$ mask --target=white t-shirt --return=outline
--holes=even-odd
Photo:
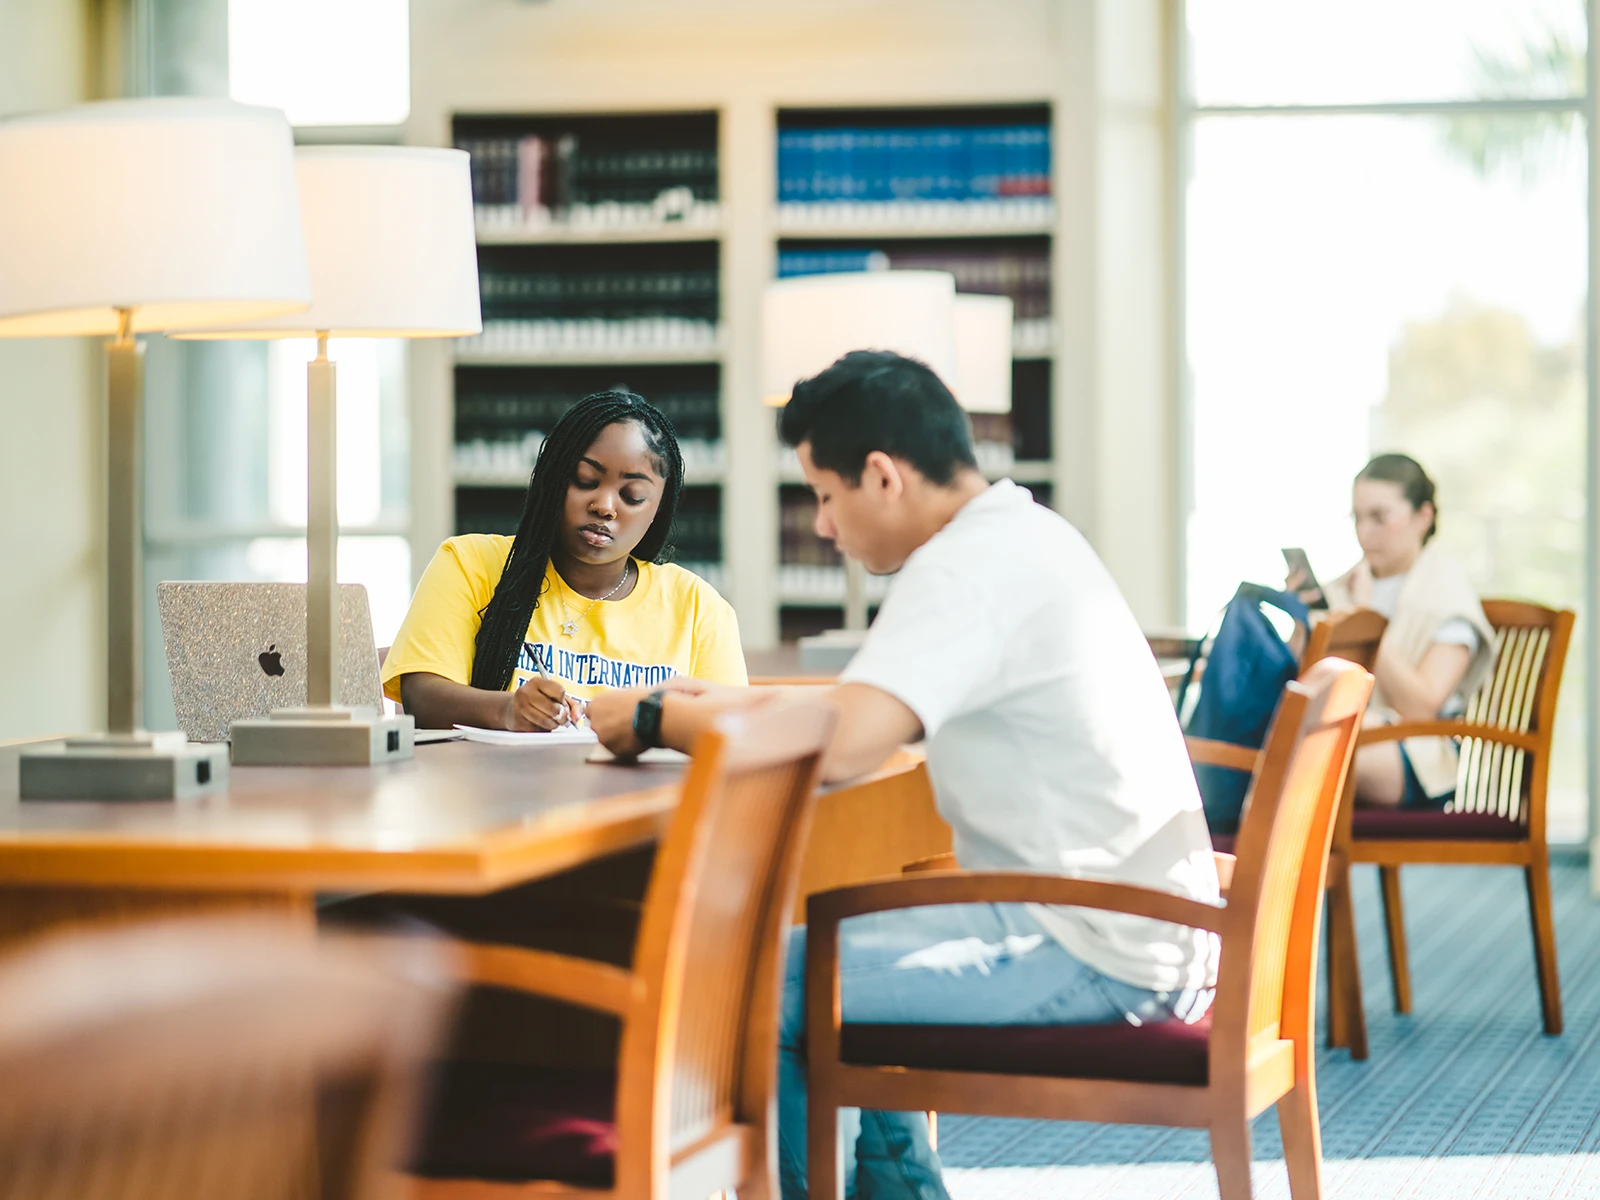
[[[953,829],[956,858],[967,869],[1026,870],[1146,886],[1217,904],[1220,888],[1195,780],[1164,680],[1126,601],[1086,540],[1063,518],[1033,502],[1029,492],[1006,480],[989,487],[907,560],[843,681],[869,684],[897,697],[915,712],[924,728],[928,765],[940,813]],[[1216,939],[1202,931],[1137,917],[1077,908],[1032,906],[1040,922],[1071,953],[1109,977],[1166,993],[1215,984]]]

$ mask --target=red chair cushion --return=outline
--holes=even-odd
[[[594,1187],[613,1186],[616,1143],[614,1072],[603,1070],[558,1069],[500,1063],[442,1063],[433,1075],[421,1130],[409,1169],[418,1176],[506,1181],[548,1180]]]
[[[1519,823],[1494,814],[1405,809],[1357,809],[1353,815],[1352,832],[1356,839],[1419,840],[1517,841],[1527,839],[1527,829]]]
[[[1207,1082],[1211,1017],[1210,1013],[1192,1025],[1175,1020],[1145,1024],[1044,1025],[1006,1026],[845,1024],[842,1029],[841,1056],[846,1063],[1005,1074],[1203,1085]]]

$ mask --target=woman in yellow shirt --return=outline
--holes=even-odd
[[[677,675],[731,684],[748,682],[732,608],[705,581],[678,566],[660,562],[670,551],[669,539],[683,485],[682,458],[671,422],[656,408],[631,391],[619,389],[586,396],[555,424],[538,455],[516,536],[462,535],[445,541],[425,571],[383,667],[384,692],[414,716],[419,727],[446,728],[456,723],[514,730],[548,730],[571,721],[587,699],[609,688],[659,685]]]

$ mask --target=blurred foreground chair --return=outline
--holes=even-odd
[[[697,741],[673,824],[655,860],[630,969],[541,950],[490,944],[464,945],[474,983],[522,991],[613,1014],[623,1022],[620,1057],[615,1070],[550,1069],[513,1063],[453,1063],[441,1071],[414,1164],[415,1195],[423,1200],[562,1195],[653,1200],[668,1197],[701,1197],[736,1188],[740,1200],[763,1200],[776,1195],[774,1128],[778,1014],[785,939],[823,751],[832,732],[833,710],[823,705],[782,701],[723,718]]]
[[[415,1080],[441,1029],[452,990],[448,957],[428,941],[318,940],[302,926],[259,919],[220,918],[51,935],[0,960],[0,1196],[15,1200],[355,1200],[378,1194],[411,1122]]]
[[[1320,1197],[1321,1153],[1315,1094],[1313,1036],[1315,955],[1326,865],[1335,812],[1372,682],[1363,668],[1330,660],[1287,687],[1256,772],[1234,862],[1220,908],[1134,886],[1022,873],[919,872],[896,879],[814,895],[808,904],[809,1165],[813,1200],[836,1200],[839,1191],[838,1108],[952,1111],[988,1115],[1207,1128],[1210,1133],[1222,1200],[1251,1196],[1249,1121],[1276,1102],[1294,1200]],[[838,968],[838,925],[854,915],[897,908],[975,902],[1061,904],[1143,915],[1221,934],[1220,976],[1212,1012],[1195,1025],[997,1026],[842,1025]]]

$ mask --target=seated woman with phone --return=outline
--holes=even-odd
[[[1492,670],[1495,656],[1494,634],[1464,569],[1432,540],[1437,528],[1436,486],[1416,460],[1401,454],[1383,454],[1372,459],[1356,476],[1353,488],[1353,518],[1363,557],[1351,570],[1324,586],[1317,585],[1303,551],[1284,551],[1289,573],[1286,584],[1313,608],[1368,608],[1389,621],[1373,667],[1376,683],[1367,723],[1430,720],[1458,715]],[[1442,808],[1454,797],[1458,757],[1455,739],[1428,737],[1365,746],[1358,751],[1355,763],[1357,803],[1371,807]]]

